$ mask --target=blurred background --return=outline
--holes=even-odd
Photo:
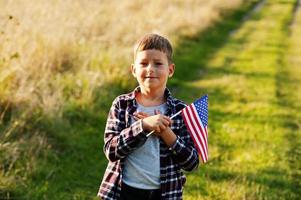
[[[60,1],[56,0],[0,0],[0,199],[95,199],[107,162],[102,149],[105,122],[112,100],[119,94],[129,92],[137,85],[129,72],[129,67],[133,61],[132,49],[136,40],[146,33],[157,33],[169,38],[174,48],[175,75],[168,84],[174,96],[189,103],[205,93],[209,93],[209,162],[200,166],[198,170],[188,174],[188,179],[184,191],[184,199],[301,199],[301,21],[300,0],[185,0],[163,1],[71,0]]]

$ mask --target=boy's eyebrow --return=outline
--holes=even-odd
[[[144,62],[149,60],[147,59],[139,59],[141,60],[137,60],[137,62]]]
[[[156,61],[162,61],[162,59],[158,58],[156,58],[152,60]],[[150,59],[144,58],[139,61],[148,61]]]

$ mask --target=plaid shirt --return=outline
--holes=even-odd
[[[135,121],[131,124],[131,117],[137,108],[137,103],[134,95],[141,90],[138,86],[133,92],[118,96],[113,102],[109,113],[105,130],[104,141],[104,152],[109,161],[97,196],[105,200],[119,200],[121,190],[122,174],[125,158],[134,150],[144,144],[147,139],[146,134],[148,133],[143,131],[142,124],[142,120]],[[186,180],[182,170],[191,171],[197,168],[199,163],[198,155],[191,138],[182,119],[181,114],[172,119],[174,120],[170,127],[177,136],[177,140],[173,146],[169,148],[160,138],[160,174],[161,196],[161,200],[178,200],[182,199],[183,186]],[[165,90],[165,95],[167,99],[167,116],[171,116],[186,106],[183,102],[172,97],[168,89]]]

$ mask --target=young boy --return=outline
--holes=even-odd
[[[131,67],[132,75],[137,79],[139,86],[131,93],[118,96],[113,102],[108,116],[104,138],[104,152],[109,161],[97,196],[105,200],[178,200],[182,199],[183,187],[186,179],[181,170],[190,171],[197,168],[199,163],[197,151],[194,146],[180,114],[171,121],[170,117],[185,107],[183,102],[171,96],[170,92],[166,87],[167,81],[173,74],[175,70],[175,66],[172,61],[172,47],[167,39],[157,34],[147,34],[138,41],[134,49],[134,63]],[[149,136],[147,135],[152,131],[156,131]]]

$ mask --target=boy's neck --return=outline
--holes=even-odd
[[[166,88],[161,88],[154,91],[155,90],[148,90],[144,88],[141,87],[140,94],[139,92],[136,96],[136,100],[139,101],[137,102],[144,106],[155,106],[160,105],[166,102],[166,99],[164,95],[165,89]]]

